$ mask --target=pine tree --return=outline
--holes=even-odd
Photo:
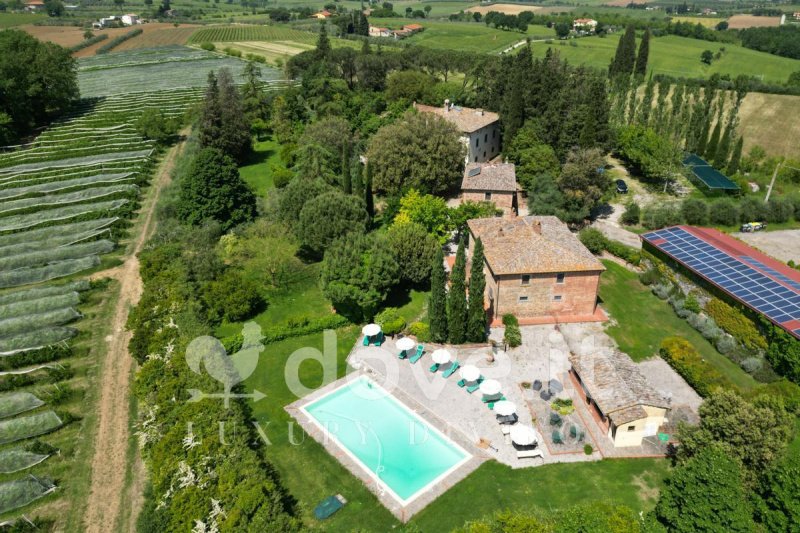
[[[320,24],[320,28],[317,42],[315,52],[316,56],[321,59],[326,58],[330,55],[331,51],[331,46],[329,38],[327,32],[327,26],[324,20]]]
[[[349,142],[345,142],[343,146],[341,167],[342,169],[342,187],[345,194],[352,194],[352,180],[350,162]]]
[[[484,257],[483,246],[480,238],[475,240],[471,266],[471,270],[469,288],[469,297],[467,319],[467,329],[466,336],[468,341],[473,342],[481,342],[485,341],[486,335],[486,315],[484,307],[484,295],[486,283],[483,267],[484,263]]]
[[[222,121],[222,111],[220,107],[219,96],[219,89],[217,79],[213,71],[208,73],[208,82],[199,124],[198,133],[198,139],[201,147],[205,147],[212,146],[215,140],[221,135]]]
[[[649,29],[646,29],[640,43],[635,63],[634,72],[636,75],[644,77],[646,74],[648,62],[650,33]]]
[[[443,343],[447,341],[448,336],[447,327],[448,323],[447,318],[447,307],[445,283],[446,283],[446,275],[444,267],[444,261],[442,249],[439,246],[433,261],[431,275],[431,293],[429,297],[428,306],[429,325],[431,340],[436,343]]]
[[[715,155],[720,141],[721,127],[721,120],[717,119],[715,126],[710,137],[703,153],[705,160],[713,160],[714,155]]]
[[[733,176],[738,172],[743,148],[743,138],[739,136],[733,150],[730,160],[728,164],[727,171],[728,175]]]
[[[369,163],[367,163],[366,168],[366,180],[364,186],[364,190],[365,206],[371,220],[374,216],[374,203],[372,187],[372,176],[371,169]]]
[[[251,125],[243,107],[242,97],[236,85],[230,70],[222,67],[217,74],[217,79],[219,90],[219,104],[221,111],[221,127],[220,136],[210,145],[220,149],[225,154],[242,163],[252,148],[252,138]]]
[[[450,286],[447,299],[449,342],[453,344],[461,344],[465,342],[466,338],[466,324],[467,312],[466,289],[466,262],[464,246],[464,240],[459,240],[455,263],[451,272],[450,279]]]

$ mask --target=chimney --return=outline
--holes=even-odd
[[[450,107],[450,103],[449,99],[445,99],[444,104],[444,111],[447,112],[448,112]]]

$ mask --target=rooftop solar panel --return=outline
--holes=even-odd
[[[476,168],[471,169],[468,171],[468,175],[469,177],[473,177],[480,174],[481,173],[481,169],[480,167],[476,167]]]
[[[762,313],[775,323],[783,326],[788,331],[800,339],[800,329],[791,329],[787,327],[791,321],[800,319],[800,283],[751,256],[743,255],[734,255],[715,246],[681,227],[672,227],[644,234],[643,238],[654,246],[667,253],[690,269],[753,309]]]

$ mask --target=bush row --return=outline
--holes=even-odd
[[[588,228],[583,230],[578,234],[581,241],[593,254],[598,255],[604,251],[606,251],[615,256],[620,258],[633,265],[639,265],[641,258],[640,252],[634,248],[625,245],[619,242],[607,238],[598,230],[594,228]]]
[[[512,348],[520,346],[522,341],[518,319],[512,314],[505,314],[502,318],[502,322],[505,327],[503,342]]]
[[[699,395],[706,397],[720,389],[736,389],[735,385],[702,358],[698,351],[685,339],[678,337],[668,337],[662,341],[659,352],[662,358],[676,370]]]
[[[706,304],[705,309],[706,313],[715,320],[719,326],[734,337],[739,342],[746,347],[752,350],[766,350],[768,346],[765,337],[760,333],[755,324],[740,311],[717,298],[714,298]]]
[[[349,324],[349,320],[341,315],[330,315],[318,318],[301,317],[287,320],[285,324],[272,328],[267,329],[263,334],[261,341],[264,345],[277,342],[290,338],[307,335],[330,329],[337,329],[345,326]],[[241,333],[226,338],[222,341],[228,354],[234,353],[241,349],[243,342],[243,337]]]
[[[681,202],[661,204],[644,210],[641,221],[642,225],[650,230],[685,223],[693,225],[705,225],[709,224],[729,226],[751,222],[784,223],[793,219],[800,220],[800,197],[773,197],[766,203],[758,197],[749,196],[736,203],[732,198],[721,198],[713,200],[707,200],[696,198],[688,198]]]
[[[93,45],[104,40],[108,39],[108,34],[99,34],[85,40],[78,44],[71,47],[70,50],[72,52],[76,52],[83,49]]]
[[[124,42],[137,36],[143,33],[143,31],[140,27],[127,33],[115,38],[109,42],[99,48],[96,53],[99,54],[103,54],[107,53]]]

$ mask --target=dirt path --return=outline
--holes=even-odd
[[[142,220],[130,255],[121,266],[94,274],[93,278],[113,277],[120,283],[120,295],[113,312],[111,327],[112,334],[107,337],[108,348],[100,370],[99,387],[97,430],[91,468],[91,485],[84,518],[85,532],[114,531],[119,516],[126,479],[129,442],[131,431],[129,420],[130,382],[134,364],[127,348],[131,335],[125,328],[130,308],[138,303],[142,290],[142,281],[139,274],[138,254],[154,230],[153,218],[157,201],[163,188],[168,182],[177,157],[183,151],[183,141],[169,151],[152,183],[153,189],[140,214]],[[141,505],[142,495],[132,489],[125,506]],[[134,473],[142,470],[137,466],[133,466]],[[136,516],[135,506],[130,514]]]

